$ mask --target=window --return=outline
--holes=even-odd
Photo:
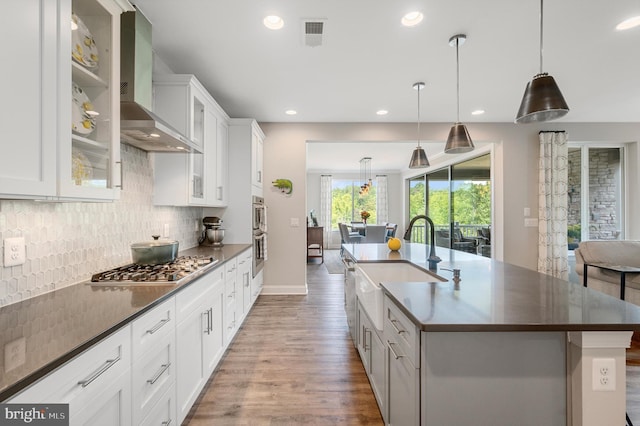
[[[567,237],[569,250],[575,249],[580,241],[589,240],[612,240],[624,238],[623,222],[623,148],[619,146],[597,146],[582,144],[570,144],[568,152],[568,182]]]
[[[332,214],[331,227],[334,231],[338,229],[338,223],[350,223],[353,221],[362,221],[360,213],[365,210],[371,214],[367,221],[369,223],[376,223],[377,219],[376,210],[376,197],[377,189],[375,179],[369,191],[366,195],[359,195],[361,183],[352,179],[332,179]]]
[[[491,257],[491,201],[490,154],[482,156],[449,166],[409,180],[409,219],[417,215],[426,213],[435,224],[435,245]],[[424,223],[418,222],[412,230],[411,242],[426,242],[428,237]]]

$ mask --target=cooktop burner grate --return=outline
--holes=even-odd
[[[172,283],[176,282],[186,277],[218,262],[216,258],[205,256],[182,256],[172,262],[156,265],[145,265],[131,264],[95,274],[91,278],[91,283],[123,283],[127,282]]]

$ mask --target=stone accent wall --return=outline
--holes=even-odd
[[[157,207],[152,205],[153,181],[153,172],[149,154],[129,145],[121,144],[121,156],[123,163],[124,188],[119,201],[103,203],[52,203],[28,201],[0,200],[0,239],[11,237],[26,237],[26,262],[22,265],[11,267],[0,267],[0,306],[23,300],[46,292],[90,279],[92,274],[131,262],[130,243],[148,241],[154,233],[161,235],[165,224],[169,227],[168,237],[179,241],[180,250],[196,246],[199,233],[194,230],[195,222],[202,219],[202,208],[174,207]]]
[[[589,210],[590,214],[589,229],[589,239],[618,239],[620,234],[619,201],[617,195],[621,192],[619,187],[621,168],[620,150],[616,148],[590,148],[589,153]],[[568,180],[568,226],[580,224],[581,190],[580,180],[581,166],[581,154],[579,149],[570,149],[568,156],[569,161]]]

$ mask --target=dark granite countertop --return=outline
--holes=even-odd
[[[438,265],[438,274],[450,281],[435,283],[401,282],[381,282],[383,290],[422,331],[448,332],[471,331],[591,331],[640,330],[640,307],[617,299],[597,291],[524,268],[466,253],[437,247],[437,255],[443,259]],[[427,245],[404,243],[399,252],[391,252],[385,244],[344,244],[344,249],[357,263],[376,262],[409,262],[426,269]],[[452,281],[452,272],[443,269],[461,269],[461,280],[457,285]]]
[[[6,372],[3,356],[0,365],[0,401],[3,401],[80,353],[191,283],[201,275],[189,280],[182,280],[180,284],[100,286],[93,286],[83,282],[0,308],[0,348],[22,338],[26,347],[26,363]],[[208,255],[220,260],[208,272],[212,271],[250,247],[250,244],[229,244],[220,248],[198,247],[184,250],[178,255]]]

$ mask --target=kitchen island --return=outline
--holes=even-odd
[[[590,289],[523,268],[462,252],[438,248],[437,253],[442,259],[434,279],[427,282],[379,282],[384,298],[384,328],[378,329],[371,318],[376,315],[358,304],[360,322],[355,328],[358,342],[363,341],[375,360],[376,335],[382,344],[385,376],[371,381],[387,423],[438,425],[443,424],[544,425],[586,425],[625,424],[625,348],[629,346],[632,330],[640,330],[640,308]],[[345,254],[363,268],[367,263],[406,262],[427,269],[428,246],[420,244],[404,244],[400,251],[391,253],[385,244],[345,244]],[[608,366],[604,379],[592,374],[594,361]],[[455,282],[447,269],[460,269],[461,280]],[[372,365],[370,371],[381,369]]]

